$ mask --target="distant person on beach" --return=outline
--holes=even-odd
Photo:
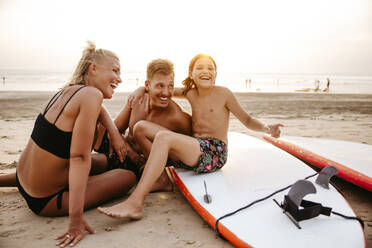
[[[246,78],[245,83],[246,88],[249,88],[247,87],[251,88],[251,79],[247,79]]]
[[[326,88],[322,91],[325,92],[329,92],[330,88],[330,80],[331,79],[327,78],[327,83]]]
[[[215,86],[216,72],[217,65],[211,56],[202,54],[199,54],[191,60],[189,67],[189,75],[183,82],[184,88],[175,90],[175,96],[182,96],[188,100],[192,108],[192,129],[193,137],[173,132],[166,129],[156,124],[146,121],[142,121],[136,124],[135,129],[140,127],[143,131],[143,142],[137,141],[140,144],[152,142],[151,152],[146,163],[144,171],[136,188],[127,200],[111,207],[101,208],[97,208],[100,212],[109,216],[118,218],[141,219],[143,215],[142,210],[145,198],[150,191],[165,167],[169,155],[174,161],[172,165],[176,167],[192,170],[196,173],[204,173],[213,172],[223,167],[227,160],[227,139],[229,123],[229,116],[231,111],[247,128],[254,130],[266,132],[275,137],[279,137],[281,124],[266,125],[248,114],[243,109],[232,92],[225,87]]]
[[[3,85],[5,85],[5,83],[6,77],[4,76],[2,77],[3,81]]]
[[[36,119],[30,140],[20,157],[15,175],[3,175],[0,181],[13,181],[15,176],[17,188],[35,214],[42,216],[58,216],[69,215],[69,226],[67,232],[58,237],[58,246],[75,246],[84,236],[86,230],[90,233],[95,232],[85,219],[82,211],[126,194],[136,182],[135,174],[127,170],[113,170],[97,175],[88,175],[94,170],[94,166],[91,162],[91,152],[95,136],[97,121],[101,122],[109,131],[112,143],[122,162],[127,149],[124,141],[102,104],[103,99],[110,99],[121,82],[119,58],[113,52],[103,49],[97,49],[93,43],[88,42],[70,82],[60,91],[51,98]]]
[[[320,90],[320,81],[319,80],[315,80],[315,86],[314,91],[317,92]]]
[[[110,154],[109,147],[109,140],[106,130],[102,125],[99,129],[95,149],[101,154],[93,154],[92,157],[95,164],[99,165],[103,170],[117,168],[125,168],[133,171],[139,180],[141,172],[140,167],[149,154],[151,149],[151,143],[144,144],[141,148],[136,141],[137,136],[141,136],[141,126],[135,125],[143,120],[149,121],[157,124],[169,130],[186,135],[191,135],[191,116],[183,111],[176,102],[171,99],[174,92],[174,66],[171,61],[164,59],[156,59],[147,64],[147,78],[145,82],[145,86],[146,92],[142,101],[136,102],[129,100],[116,118],[114,122],[120,132],[123,133],[128,129],[128,131],[125,137],[130,146],[128,150],[127,156],[123,162],[120,162],[119,158],[116,153]],[[153,187],[152,191],[156,191],[163,190],[168,191],[172,189],[172,185],[165,170],[157,182]]]

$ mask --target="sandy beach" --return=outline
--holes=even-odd
[[[254,116],[267,123],[280,122],[286,126],[282,129],[282,134],[287,135],[335,139],[358,142],[372,145],[372,95],[331,94],[283,93],[238,93],[237,97],[244,109]],[[85,216],[89,224],[98,232],[93,235],[86,235],[77,247],[230,247],[234,247],[227,242],[218,237],[215,233],[191,207],[176,187],[173,192],[160,192],[150,194],[145,203],[145,215],[142,220],[129,222],[109,218],[101,214],[95,208],[86,212]],[[30,211],[16,188],[0,188],[0,247],[53,247],[55,243],[54,238],[66,231],[68,226],[68,217],[59,217],[53,218],[37,216]],[[30,136],[35,119],[42,105],[53,93],[49,92],[0,92],[0,174],[14,172],[16,167],[16,163]],[[368,247],[372,247],[372,193],[339,179],[332,179],[333,183],[343,194],[357,215],[365,221],[365,234]],[[127,93],[117,93],[112,100],[105,100],[105,105],[114,118],[127,99]],[[229,130],[247,134],[261,138],[262,134],[248,130],[232,115]],[[190,112],[190,108],[187,102],[183,100],[176,100],[186,111]]]

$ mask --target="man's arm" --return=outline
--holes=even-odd
[[[192,120],[191,115],[183,111],[182,109],[176,102],[172,101],[173,103],[175,114],[173,115],[174,117],[172,121],[173,130],[172,131],[183,134],[192,136]]]
[[[192,121],[191,117],[188,113],[184,112],[180,113],[177,119],[177,124],[178,128],[176,132],[191,136],[192,134]]]
[[[186,95],[183,94],[183,88],[179,87],[175,87],[174,89],[174,93],[173,96],[177,98],[186,98]]]
[[[132,108],[131,107],[131,101],[128,100],[123,108],[115,119],[114,122],[120,133],[124,133],[128,127]]]

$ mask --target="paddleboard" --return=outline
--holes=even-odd
[[[289,136],[285,136],[279,139],[273,138],[265,134],[264,138],[276,146],[313,165],[322,168],[331,165],[337,168],[339,172],[338,177],[342,178],[352,183],[370,191],[372,191],[372,146],[370,145],[353,142],[329,139],[313,138]]]
[[[170,168],[176,183],[182,193],[192,206],[213,229],[217,219],[246,205],[256,200],[269,195],[275,191],[289,185],[314,173],[312,169],[299,160],[282,150],[262,140],[242,134],[230,132],[228,136],[229,142],[228,160],[224,167],[216,172],[197,175],[192,171]],[[314,218],[299,222],[302,229],[298,229],[283,212],[283,211],[272,199],[282,202],[289,190],[284,191],[220,221],[218,227],[221,235],[237,247],[349,247],[365,247],[365,237],[361,226],[357,220],[348,220],[335,215],[328,216],[320,215]],[[315,184],[316,177],[309,179],[315,186],[318,193],[306,195],[303,199],[319,203],[345,215],[355,216],[354,212],[340,193],[331,184],[329,190]],[[205,196],[204,181],[206,182],[208,192],[212,200],[210,204],[204,201]]]

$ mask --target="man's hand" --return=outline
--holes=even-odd
[[[134,105],[141,104],[143,100],[144,96],[144,95],[146,92],[146,88],[144,87],[139,87],[128,96],[128,102],[131,107],[131,109]]]

